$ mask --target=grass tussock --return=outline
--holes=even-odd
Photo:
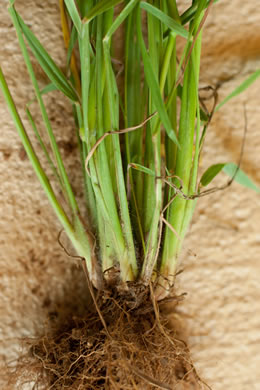
[[[19,115],[4,75],[0,66],[0,86],[22,143],[45,193],[63,229],[75,250],[76,258],[81,259],[93,301],[82,316],[76,308],[64,303],[56,314],[52,313],[46,336],[29,343],[31,355],[20,360],[10,379],[16,381],[17,376],[21,388],[47,389],[167,389],[196,388],[200,382],[189,356],[187,346],[168,325],[167,318],[159,309],[166,299],[178,302],[176,296],[171,296],[169,286],[174,285],[183,241],[190,224],[198,198],[226,188],[235,180],[259,192],[257,188],[239,168],[243,150],[238,164],[223,162],[211,165],[199,179],[202,150],[213,114],[225,103],[248,87],[260,74],[259,69],[217,105],[217,87],[209,87],[214,103],[210,112],[206,106],[200,89],[200,67],[203,28],[215,0],[193,0],[184,12],[175,1],[156,1],[59,0],[61,26],[67,55],[65,73],[57,64],[16,9],[14,1],[9,0],[9,11],[34,90],[34,99],[27,104],[25,111],[35,136],[26,128]],[[60,98],[70,99],[81,169],[82,184],[80,189],[84,194],[84,207],[80,206],[77,192],[73,188],[66,166],[67,162],[62,150],[64,145],[59,141],[44,101],[44,95],[60,90]],[[226,186],[204,189],[222,170],[231,177]],[[29,106],[37,100],[42,119],[43,137]],[[49,80],[43,89],[35,74],[33,64],[35,59]],[[36,137],[44,155],[39,154],[33,146]],[[45,169],[47,163],[53,176]]]

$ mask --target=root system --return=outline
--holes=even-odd
[[[37,389],[59,390],[66,389],[76,390],[97,389],[138,389],[142,390],[155,389],[196,389],[201,388],[202,384],[191,361],[189,351],[184,341],[178,339],[178,332],[170,327],[166,316],[155,303],[150,290],[139,285],[128,283],[127,289],[118,287],[106,289],[102,296],[97,296],[96,302],[99,306],[99,315],[94,304],[90,305],[84,317],[70,315],[62,315],[59,320],[55,316],[50,319],[49,327],[44,336],[34,340],[29,340],[30,353],[21,359],[11,377],[15,382],[19,389],[24,389],[26,384],[33,384],[30,388]],[[174,297],[172,301],[176,303],[182,298]]]

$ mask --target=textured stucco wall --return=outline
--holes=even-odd
[[[229,190],[200,199],[192,227],[185,242],[182,256],[184,272],[179,279],[180,290],[188,292],[188,297],[180,310],[185,315],[190,336],[189,340],[194,360],[202,377],[216,390],[256,390],[260,388],[259,354],[260,330],[260,301],[259,284],[260,268],[259,255],[260,197],[256,194],[234,183]],[[0,360],[11,359],[16,355],[17,348],[16,337],[33,336],[43,326],[47,312],[58,307],[65,296],[67,303],[76,289],[80,298],[84,292],[80,273],[74,264],[63,253],[57,242],[59,226],[24,153],[0,94],[0,169],[1,175],[0,198]],[[209,16],[204,35],[201,81],[205,84],[213,84],[222,78],[228,80],[220,90],[220,98],[225,96],[249,74],[260,66],[260,15],[258,2],[254,0],[249,2],[220,0]],[[244,128],[243,103],[247,105],[248,131],[242,167],[260,186],[260,146],[259,127],[260,119],[259,100],[260,80],[246,92],[219,111],[214,118],[208,134],[203,162],[204,169],[213,162],[238,161]],[[27,122],[22,110],[32,95],[32,91],[7,11],[7,0],[1,0],[0,21],[0,57],[2,66],[23,118]],[[58,1],[50,0],[43,6],[41,1],[17,0],[17,6],[42,42],[47,47],[58,63],[62,66],[65,57],[59,24]],[[79,163],[73,158],[73,123],[69,115],[71,111],[70,104],[57,96],[49,98],[49,112],[57,132],[64,141],[62,145],[68,170],[73,173],[73,183],[81,198]],[[37,73],[44,83],[45,77],[38,67]],[[220,177],[218,182],[223,183],[226,177]],[[37,116],[37,123],[41,123]]]

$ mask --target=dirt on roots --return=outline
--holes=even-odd
[[[127,289],[120,286],[106,289],[102,295],[96,297],[96,303],[90,305],[84,317],[74,316],[65,305],[62,319],[50,318],[48,329],[43,337],[26,342],[30,352],[21,358],[15,368],[9,376],[9,384],[15,384],[15,388],[24,389],[26,384],[33,384],[30,388],[35,389],[61,390],[66,389],[76,390],[97,389],[130,389],[146,390],[155,389],[200,389],[206,386],[197,374],[190,357],[189,351],[185,341],[178,338],[178,329],[173,329],[169,324],[169,319],[162,309],[164,302],[157,304],[154,300],[151,287],[145,288],[141,285],[128,283]],[[171,296],[171,301],[177,304],[183,297]]]

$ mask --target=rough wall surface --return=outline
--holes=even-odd
[[[182,258],[184,271],[178,282],[180,290],[188,292],[188,297],[180,309],[187,319],[191,350],[200,374],[214,390],[256,390],[260,388],[260,344],[260,304],[259,281],[260,271],[259,252],[260,240],[259,225],[260,218],[259,195],[234,183],[228,190],[200,199],[192,227],[185,242]],[[57,241],[59,226],[25,155],[0,94],[0,169],[1,175],[0,208],[0,361],[10,360],[16,356],[18,345],[14,338],[31,336],[40,332],[49,311],[58,308],[65,295],[67,303],[76,289],[81,297],[84,292],[81,276],[76,267],[63,253]],[[227,80],[220,90],[220,98],[225,96],[249,74],[260,66],[260,15],[257,1],[245,2],[241,0],[226,1],[222,0],[214,6],[208,19],[204,35],[201,81],[205,84],[213,84],[220,80]],[[216,114],[208,134],[203,162],[203,168],[214,162],[238,161],[244,130],[243,103],[247,104],[248,130],[242,167],[260,186],[260,146],[259,127],[260,119],[259,100],[260,80],[247,91],[224,107]],[[25,104],[32,96],[32,91],[7,10],[8,0],[1,0],[0,21],[0,61],[23,119],[27,123],[23,110]],[[58,1],[49,0],[45,6],[38,0],[16,0],[17,6],[42,42],[62,67],[65,57],[59,24]],[[49,98],[49,110],[56,132],[63,141],[61,145],[69,172],[73,172],[73,185],[81,196],[79,166],[73,155],[73,123],[69,116],[71,111],[69,103],[57,96]],[[44,83],[45,77],[40,69],[36,68],[39,76]],[[218,182],[222,184],[226,180],[223,175]]]

